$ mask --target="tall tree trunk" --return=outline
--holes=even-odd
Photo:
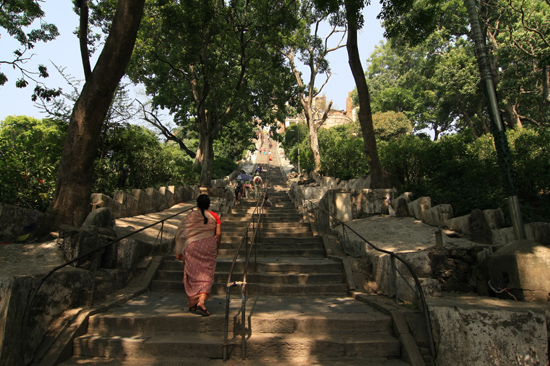
[[[548,60],[544,58],[541,62],[542,84],[542,96],[539,109],[539,115],[538,119],[540,123],[545,119],[546,112],[550,98],[549,75],[549,71],[547,66]]]
[[[314,170],[319,173],[321,166],[321,161],[319,148],[318,131],[318,127],[316,127],[316,125],[314,121],[312,121],[309,125],[309,135],[311,148],[313,156],[314,164]]]
[[[200,186],[205,187],[211,187],[213,164],[214,157],[213,144],[213,138],[211,134],[205,134],[201,137],[200,141],[202,156],[201,169],[200,182]]]
[[[360,59],[357,42],[357,29],[353,21],[348,18],[348,27],[347,48],[350,68],[355,80],[359,102],[359,110],[358,117],[361,127],[364,143],[365,153],[369,163],[371,178],[371,188],[390,188],[391,186],[388,175],[383,168],[380,161],[376,144],[370,102],[370,97],[364,73]]]
[[[117,86],[125,71],[133,50],[138,28],[142,17],[145,0],[119,0],[115,16],[108,38],[90,78],[86,82],[80,95],[74,106],[60,163],[56,188],[51,206],[53,225],[67,224],[79,227],[83,222],[90,210],[90,199],[94,169],[94,161],[97,150],[97,143],[105,116],[111,103]]]
[[[80,10],[79,41],[82,61],[85,78],[86,81],[88,81],[91,75],[91,67],[89,58],[88,45],[88,40],[87,36],[88,32],[88,25],[89,13],[88,0],[82,0],[80,6]]]

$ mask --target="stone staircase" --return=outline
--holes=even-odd
[[[230,305],[230,337],[235,345],[229,346],[230,361],[222,362],[225,297],[225,289],[232,258],[251,216],[255,202],[243,200],[242,204],[222,217],[222,238],[212,296],[207,302],[211,317],[202,317],[188,312],[182,280],[183,264],[169,256],[164,258],[150,286],[150,292],[108,311],[90,317],[87,334],[74,340],[74,357],[61,365],[136,365],[140,366],[201,365],[381,365],[402,366],[399,340],[392,335],[392,318],[348,296],[348,289],[342,261],[327,258],[323,238],[314,234],[311,227],[295,209],[287,195],[282,177],[277,167],[271,167],[271,182],[268,192],[274,207],[268,208],[260,227],[255,271],[249,270],[247,281],[248,300],[246,307],[246,360],[242,360],[241,335],[243,326],[239,312],[241,301],[240,287],[233,287]],[[243,261],[239,260],[233,280],[240,281],[238,273],[242,273]]]

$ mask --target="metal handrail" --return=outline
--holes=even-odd
[[[175,217],[195,208],[195,205],[184,210],[137,230],[111,241],[106,244],[79,256],[52,269],[39,280],[30,297],[26,304],[25,310],[22,322],[23,329],[27,328],[26,327],[31,306],[38,292],[47,279],[57,271],[67,266],[93,255],[98,255],[100,251],[129,237],[161,223],[161,227],[157,236],[157,240],[159,235],[161,236],[161,244],[162,242],[162,233],[164,229],[164,222]],[[90,300],[90,306],[93,299],[93,294]]]
[[[354,230],[348,225],[326,210],[304,196],[301,192],[296,192],[301,196],[302,200],[308,202],[341,224],[343,228],[343,235],[345,235],[345,229],[349,230],[359,237],[360,239],[365,241],[370,247],[377,251],[390,255],[391,260],[392,274],[394,275],[395,289],[395,299],[397,303],[399,301],[397,285],[397,279],[395,261],[397,258],[407,269],[414,280],[416,289],[420,300],[421,301],[427,328],[431,356],[435,359],[436,354],[428,307],[424,293],[418,277],[411,265],[404,259],[395,253],[378,247],[373,244]],[[313,212],[310,210],[306,207],[306,211]],[[283,179],[287,180],[283,173]]]
[[[238,311],[237,316],[241,313],[241,340],[242,358],[246,359],[246,313],[247,291],[247,278],[252,249],[255,249],[254,264],[256,268],[257,250],[256,239],[264,211],[264,205],[263,205],[269,184],[270,178],[270,170],[271,165],[268,160],[267,167],[267,175],[264,183],[265,187],[261,193],[259,198],[256,203],[251,220],[248,224],[234,256],[230,268],[226,288],[225,320],[224,325],[223,359],[225,362],[228,358],[228,347],[237,343],[229,343],[229,308],[231,296],[230,291],[232,287],[241,286],[241,306]],[[245,259],[242,277],[242,281],[236,281],[232,280],[234,269],[244,243],[245,247]],[[252,226],[252,235],[249,237],[249,231]]]

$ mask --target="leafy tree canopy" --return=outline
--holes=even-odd
[[[19,42],[20,47],[13,51],[13,59],[0,60],[0,64],[8,65],[20,72],[20,76],[15,83],[16,87],[23,88],[29,84],[29,80],[35,81],[36,85],[32,98],[34,101],[38,96],[49,97],[59,94],[59,90],[54,90],[46,88],[37,78],[47,78],[49,75],[47,69],[44,65],[39,65],[36,71],[31,71],[25,68],[25,63],[33,57],[28,52],[35,47],[36,42],[46,42],[55,39],[59,34],[57,27],[53,24],[46,23],[42,19],[45,15],[40,5],[41,0],[5,0],[0,2],[0,27],[6,30],[7,34]],[[0,71],[0,86],[5,84],[8,80],[7,76],[4,72]],[[35,21],[39,21],[38,27],[33,29],[29,29]]]

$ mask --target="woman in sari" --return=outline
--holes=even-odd
[[[183,219],[178,228],[175,239],[175,250],[176,258],[185,262],[183,282],[187,296],[187,304],[190,312],[198,313],[204,316],[210,315],[205,306],[205,302],[208,298],[212,287],[217,259],[217,254],[221,239],[221,221],[217,214],[208,210],[210,203],[210,198],[203,193],[197,199],[198,210],[193,210]]]

